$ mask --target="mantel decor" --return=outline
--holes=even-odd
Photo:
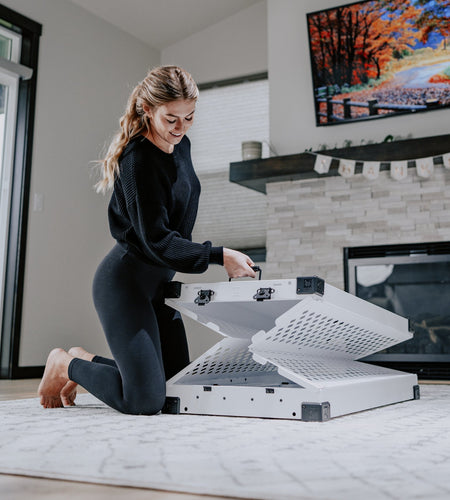
[[[400,180],[405,177],[408,168],[417,168],[418,175],[429,178],[435,165],[450,168],[450,134],[436,136],[351,147],[304,153],[230,163],[230,181],[266,194],[266,184],[270,182],[278,182],[317,178],[340,175],[347,177],[356,174],[363,174],[369,179],[375,179],[379,171],[390,171],[393,178]]]

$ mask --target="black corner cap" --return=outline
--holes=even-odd
[[[296,294],[317,294],[323,296],[324,293],[325,281],[317,276],[310,277],[297,277],[297,285]]]
[[[419,385],[415,385],[414,387],[413,385],[413,399],[416,400],[420,399],[420,389]]]
[[[414,328],[414,324],[412,320],[410,319],[412,318],[408,318],[408,329],[410,333],[414,334],[415,332]]]
[[[181,294],[181,290],[183,283],[181,282],[176,281],[173,281],[166,283],[164,287],[164,298],[180,298]]]
[[[166,397],[164,406],[163,407],[161,411],[161,413],[166,414],[179,414],[180,412],[180,398],[176,397]]]

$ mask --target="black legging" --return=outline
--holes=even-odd
[[[97,356],[90,362],[77,358],[73,359],[69,366],[69,378],[83,387],[106,404],[123,413],[136,414],[154,414],[161,410],[165,401],[165,381],[188,364],[189,358],[185,331],[180,314],[164,304],[163,285],[173,278],[174,272],[169,269],[147,264],[117,244],[104,259],[97,270],[93,285],[94,303],[105,333],[114,360]]]

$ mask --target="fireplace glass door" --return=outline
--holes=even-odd
[[[445,243],[413,245],[399,245],[380,247],[345,248],[346,291],[409,319],[413,335],[412,339],[382,351],[365,359],[370,362],[417,373],[421,378],[442,379],[450,379],[450,243]],[[448,246],[449,253],[432,253],[439,251],[445,251]]]

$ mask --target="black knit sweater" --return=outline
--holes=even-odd
[[[207,241],[202,244],[192,242],[191,235],[197,213],[200,190],[200,184],[192,165],[189,139],[185,136],[180,143],[176,145],[172,154],[165,153],[143,136],[138,136],[130,141],[119,159],[120,173],[116,180],[108,211],[109,222],[111,233],[118,243],[148,262],[170,268],[175,271],[190,273],[203,273],[210,263],[223,265],[223,247],[212,247],[211,242]]]

